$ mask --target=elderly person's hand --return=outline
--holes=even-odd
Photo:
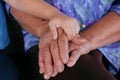
[[[109,13],[100,20],[87,29],[79,33],[80,36],[75,38],[72,41],[72,45],[71,43],[70,49],[72,52],[68,62],[67,65],[70,67],[74,65],[80,56],[81,55],[85,54],[92,50],[96,49],[109,44],[116,42],[120,40],[120,16],[114,12],[111,12]]]
[[[69,47],[70,53],[70,57],[67,63],[67,66],[70,67],[74,66],[77,61],[81,55],[89,53],[91,49],[91,45],[89,41],[85,36],[86,35],[83,35],[80,31],[79,35],[76,36],[70,43]]]
[[[67,63],[69,57],[68,52],[68,42],[67,38],[61,29],[58,30],[59,36],[60,37],[56,40],[53,40],[50,33],[47,33],[41,40],[39,46],[40,51],[39,52],[39,59],[40,73],[44,73],[44,78],[47,79],[48,79],[52,76],[58,75],[57,74],[58,72],[62,72],[64,69],[64,64],[62,60],[63,58],[63,60],[65,59],[64,63],[65,62]]]

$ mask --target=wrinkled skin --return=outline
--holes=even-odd
[[[71,54],[67,63],[67,66],[70,67],[74,66],[77,61],[81,55],[86,54],[90,52],[92,48],[91,49],[91,45],[88,39],[80,32],[79,35],[78,35],[72,40],[70,45],[69,46],[69,50],[71,53]]]
[[[50,33],[47,33],[41,40],[39,46],[40,49],[39,54],[39,59],[40,73],[44,73],[44,77],[45,79],[49,79],[52,76],[53,77],[57,75],[58,73],[63,71],[64,69],[64,64],[67,64],[68,67],[70,67],[74,66],[77,61],[81,55],[86,54],[90,51],[90,46],[89,42],[85,36],[81,34],[76,36],[72,41],[69,41],[67,38],[64,32],[60,29],[58,30],[59,38],[57,40],[53,40]],[[71,53],[71,54],[68,53],[72,52]],[[69,47],[69,52],[68,50]],[[68,43],[69,42],[69,45]],[[65,62],[67,63],[64,63]]]
[[[59,36],[58,40],[53,40],[51,36],[53,36],[49,33],[47,33],[41,40],[39,44],[39,50],[40,48],[39,53],[39,61],[40,73],[44,73],[44,78],[47,79],[48,79],[52,76],[54,76],[58,74],[56,73],[62,72],[64,69],[64,64],[62,60],[62,59],[64,60],[65,58],[65,62],[67,62],[69,57],[68,50],[68,42],[67,38],[63,32],[62,30],[58,30],[59,34]]]

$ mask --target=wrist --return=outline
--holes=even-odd
[[[56,9],[55,8],[52,12],[51,10],[51,14],[49,14],[48,20],[49,20],[55,17],[62,16],[65,14]]]
[[[92,46],[92,48],[93,50],[101,47],[115,42],[119,40],[120,40],[120,36],[119,35],[120,31],[120,27],[118,26],[120,26],[119,22],[120,24],[120,19],[119,14],[118,16],[115,12],[111,12],[109,13],[105,16],[102,18],[97,22],[91,26],[87,29],[81,32],[87,37],[87,38],[91,44]]]
[[[43,25],[40,26],[43,26],[41,30],[41,27],[38,27],[38,29],[36,29],[36,35],[40,38],[41,38],[46,34],[49,32],[50,32],[49,29],[48,25],[48,21],[45,21]],[[45,25],[45,23],[46,23],[46,24]]]
[[[93,44],[92,43],[90,39],[89,39],[85,33],[81,32],[79,32],[80,39],[81,37],[84,41],[84,46],[83,44],[84,50],[85,48],[87,52],[88,50],[88,52],[94,50]]]
[[[33,16],[26,13],[24,13],[14,8],[11,8],[10,11],[13,16],[21,26],[23,28],[34,35],[40,38],[44,36],[49,30],[48,23],[48,21],[40,18],[38,17]]]

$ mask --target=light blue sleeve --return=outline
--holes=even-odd
[[[111,7],[111,10],[117,12],[120,16],[120,0],[119,0],[115,2],[117,3],[115,4]]]

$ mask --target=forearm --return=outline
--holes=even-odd
[[[61,12],[57,10],[57,9],[50,5],[46,2],[43,0],[32,0],[26,1],[28,0],[3,0],[12,6],[13,7],[19,10],[30,14],[41,18],[44,19],[49,19],[54,16],[54,15],[61,14]]]
[[[24,29],[33,34],[39,37],[42,37],[45,33],[49,31],[48,25],[48,21],[46,20],[41,19],[37,17],[29,15],[30,14],[27,14],[15,9],[16,8],[11,8],[10,11],[12,15],[19,23]]]
[[[108,14],[99,21],[86,30],[84,31],[83,32],[83,33],[87,38],[91,44],[92,45],[92,49],[95,49],[106,45],[120,40],[120,17],[117,13],[113,12],[111,12]]]

